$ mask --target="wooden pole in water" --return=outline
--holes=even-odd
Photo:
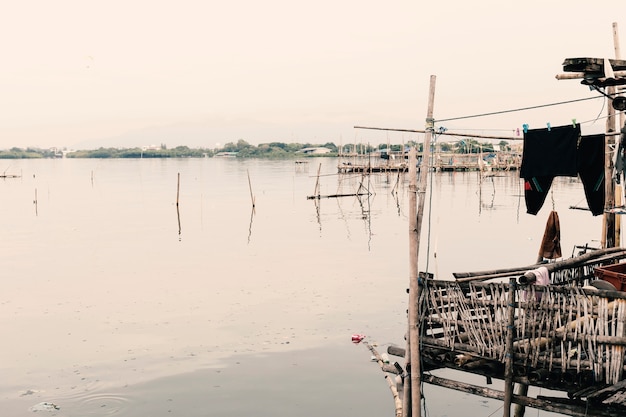
[[[179,204],[179,199],[180,181],[180,173],[178,173],[177,178],[177,190],[176,203],[177,208]]]
[[[252,204],[253,209],[255,206],[255,199],[252,190],[250,176],[249,171],[247,171],[247,172],[248,179],[250,192]]]
[[[436,77],[431,75],[430,80],[426,126],[426,130],[420,167],[420,177],[419,188],[416,183],[416,148],[411,149],[409,156],[409,170],[410,184],[409,188],[410,202],[409,231],[409,258],[410,264],[409,268],[410,274],[409,303],[409,331],[411,402],[411,417],[421,417],[421,358],[419,338],[421,331],[419,324],[420,310],[418,305],[421,291],[418,279],[418,265],[420,238],[428,174],[430,167],[430,144],[434,127],[433,111]],[[419,200],[416,204],[419,195]]]
[[[406,372],[407,376],[404,381],[403,412],[403,417],[413,417],[413,408],[412,399],[415,394],[417,399],[421,397],[421,392],[418,387],[414,394],[412,387],[415,379],[415,384],[419,387],[420,380],[419,372],[421,368],[413,368],[413,361],[419,364],[419,356],[412,355],[419,355],[419,334],[417,330],[418,310],[417,306],[419,291],[417,257],[417,253],[419,245],[419,234],[417,231],[417,179],[416,166],[417,162],[416,151],[413,147],[409,152],[409,241],[409,278],[410,282],[409,291],[408,324],[407,347],[405,353]],[[416,416],[420,415],[420,404],[418,401]],[[414,378],[413,373],[419,376]],[[416,356],[418,360],[412,360]]]
[[[315,187],[314,192],[314,196],[320,197],[320,185],[319,185],[321,166],[321,162],[318,167],[318,168]]]
[[[179,201],[180,181],[180,173],[178,173],[177,176],[177,188],[176,205],[177,213],[178,229],[179,239],[180,241],[181,229],[180,216],[179,205]]]

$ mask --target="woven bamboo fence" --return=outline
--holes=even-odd
[[[421,339],[425,345],[447,350],[457,355],[459,361],[490,361],[503,363],[509,354],[513,357],[515,371],[518,375],[526,373],[529,379],[554,378],[586,378],[589,383],[600,383],[613,384],[624,379],[624,361],[626,341],[626,293],[614,291],[590,290],[573,286],[515,286],[515,290],[510,293],[510,283],[471,282],[466,285],[459,285],[456,281],[424,280],[421,303],[422,308]],[[507,352],[506,337],[510,327],[509,308],[514,308],[513,334],[514,340],[511,352]]]

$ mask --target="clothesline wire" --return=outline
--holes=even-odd
[[[456,118],[438,119],[434,122],[445,122],[449,121],[466,119],[501,114],[529,110],[540,108],[560,105],[583,101],[600,98],[604,98],[604,96],[600,95],[598,96],[585,98],[565,101],[558,102],[527,107],[522,108],[505,110],[493,112],[472,115],[466,116],[454,117]]]

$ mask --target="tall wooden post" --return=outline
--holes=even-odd
[[[617,151],[616,149],[612,150],[615,140],[613,133],[616,132],[615,125],[616,120],[615,115],[615,110],[610,102],[608,105],[608,116],[606,122],[605,151],[605,209],[611,209],[615,207],[616,193],[615,183],[612,178],[613,168],[613,152]],[[616,217],[615,213],[605,210],[604,218],[603,248],[616,247]],[[613,85],[607,88],[607,95],[613,98],[616,89]]]
[[[615,126],[616,120],[615,110],[610,102],[607,106],[608,116],[606,122],[605,147],[605,209],[613,208],[617,203],[621,204],[621,190],[617,190],[612,177],[613,171],[613,151],[611,147],[615,142],[616,130]],[[605,248],[620,246],[620,226],[619,217],[614,214],[605,210],[603,217],[603,225],[601,245]],[[555,77],[560,80],[567,79],[577,79],[585,77],[585,72],[567,74],[559,74]],[[613,36],[616,59],[619,59],[619,44],[617,30],[617,23],[613,23]],[[617,90],[615,86],[606,86],[606,95],[613,98]],[[626,72],[622,71],[614,72],[615,76],[625,77]],[[609,73],[609,68],[606,67],[609,63],[605,60],[605,73]],[[620,121],[623,120],[624,115],[620,113]]]
[[[615,140],[615,136],[613,133],[617,132],[616,125],[617,121],[615,110],[610,102],[607,108],[608,116],[606,122],[605,151],[605,190],[606,194],[605,203],[605,208],[609,209],[621,204],[621,189],[615,187],[615,183],[612,178],[613,168],[613,152],[617,152],[617,146],[612,150]],[[603,248],[620,246],[620,231],[621,227],[619,217],[610,212],[605,212],[604,217],[604,229],[602,239]],[[617,24],[614,22],[612,26],[613,30],[613,38],[615,54],[615,59],[620,59],[619,41],[618,37]],[[608,86],[606,89],[606,95],[610,97],[615,97],[617,90],[616,86]],[[623,119],[624,115],[620,113],[620,123]],[[610,65],[608,60],[605,60],[605,66]],[[605,74],[609,70],[605,68]]]
[[[404,380],[403,411],[403,417],[411,417],[414,415],[412,410],[413,384],[413,372],[419,373],[420,368],[413,369],[413,364],[412,347],[414,344],[418,347],[414,350],[419,354],[419,335],[416,330],[418,311],[417,306],[419,286],[418,279],[417,253],[419,244],[419,234],[417,230],[417,163],[416,148],[410,149],[408,157],[409,192],[409,276],[408,329],[406,342],[405,359],[405,363],[407,375]],[[418,398],[422,397],[419,388],[417,391]],[[420,416],[419,407],[416,416]]]
[[[619,40],[618,30],[618,26],[616,22],[615,21],[612,25],[613,31],[613,38],[615,55],[615,59],[617,60],[621,60],[621,54]],[[624,126],[625,120],[625,113],[624,111],[620,112],[619,127]]]
[[[608,115],[606,123],[605,150],[605,211],[603,220],[604,224],[602,240],[602,247],[605,248],[615,247],[615,213],[606,210],[615,207],[615,185],[612,177],[613,165],[613,154],[611,147],[615,142],[613,135],[607,135],[614,132],[615,119],[614,116],[615,112],[610,102],[608,106]],[[615,91],[614,87],[607,87],[607,94],[610,95]]]
[[[612,24],[613,32],[613,39],[615,55],[616,60],[621,60],[621,55],[619,43],[618,29],[616,21]],[[614,247],[621,247],[621,217],[616,215],[615,222],[615,238]],[[618,186],[615,189],[615,205],[618,206],[622,205],[622,188]],[[623,110],[619,114],[619,120],[615,120],[615,122],[618,122],[618,130],[624,125],[624,121],[625,115]]]
[[[410,381],[411,387],[411,417],[421,417],[421,359],[419,339],[421,330],[418,326],[420,315],[419,302],[421,289],[418,279],[418,263],[420,238],[428,174],[430,169],[430,144],[434,127],[433,111],[434,105],[434,97],[436,77],[431,75],[430,82],[426,123],[426,130],[420,167],[420,178],[419,187],[417,187],[416,172],[416,149],[411,149],[409,157],[409,169],[410,183],[409,187],[410,201],[409,226],[409,259],[410,263],[409,312]]]

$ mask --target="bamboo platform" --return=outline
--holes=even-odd
[[[430,161],[429,165],[432,170],[441,172],[452,171],[514,171],[518,170],[521,164],[521,157],[517,154],[505,152],[499,152],[487,162],[483,158],[483,154],[479,153],[469,154],[447,153],[436,153]],[[404,156],[394,159],[370,158],[366,156],[352,156],[343,161],[338,164],[338,173],[373,173],[396,172],[408,172],[409,168],[408,161]],[[417,155],[421,158],[423,155]]]
[[[597,267],[615,263],[626,258],[626,249],[613,248],[593,251],[564,261],[498,270],[469,273],[455,273],[453,280],[434,279],[420,273],[419,334],[422,378],[424,382],[503,401],[507,392],[439,377],[431,374],[433,370],[445,368],[485,376],[488,385],[495,378],[524,387],[538,387],[560,392],[563,396],[553,397],[509,394],[511,403],[574,416],[606,417],[626,414],[626,292],[598,289],[589,285],[595,278],[594,271]],[[526,272],[544,266],[550,274],[550,285],[536,285],[528,280]],[[404,358],[405,350],[391,345],[386,353]],[[383,369],[386,373],[402,375],[397,366]]]
[[[338,167],[338,172],[342,174],[351,173],[375,173],[398,172],[408,172],[408,166],[405,164],[396,164],[392,165],[388,164],[373,165],[365,164],[339,164]]]

